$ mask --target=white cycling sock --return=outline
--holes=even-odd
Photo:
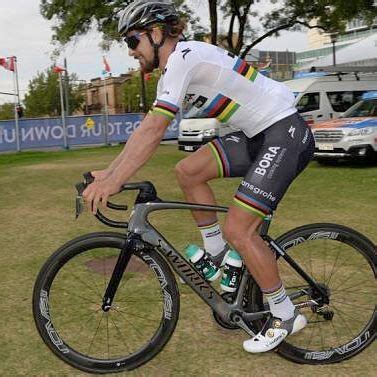
[[[198,225],[203,240],[204,248],[208,253],[214,256],[220,253],[224,248],[226,243],[223,239],[222,234],[219,223],[216,219],[215,222],[208,224],[202,225]]]
[[[270,311],[274,317],[280,318],[282,321],[286,321],[294,316],[295,307],[290,299],[286,294],[284,286],[280,282],[280,287],[276,289],[266,290],[262,290],[268,301],[270,309]]]

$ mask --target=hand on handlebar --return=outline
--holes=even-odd
[[[104,170],[92,171],[91,170],[91,175],[94,177],[95,181],[102,181],[109,177],[111,175],[111,171],[110,171],[107,169],[102,169]]]
[[[108,175],[105,179],[101,180],[97,180],[97,179],[86,188],[83,193],[83,197],[85,201],[91,209],[94,216],[97,212],[97,210],[99,205],[104,208],[106,207],[108,199],[111,195],[117,194],[121,189],[122,185],[115,180],[112,175]],[[101,175],[102,171],[97,172],[92,172],[92,175],[96,178]]]

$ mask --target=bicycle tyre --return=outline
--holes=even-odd
[[[376,292],[376,265],[377,257],[376,248],[370,240],[358,232],[347,227],[335,224],[320,223],[302,226],[294,229],[280,236],[276,241],[289,255],[296,249],[300,249],[310,241],[321,240],[323,244],[331,245],[331,249],[340,245],[359,254],[358,259],[365,261],[364,265],[370,267],[371,282],[374,274],[374,281],[371,286],[372,292]],[[286,339],[279,347],[277,351],[279,355],[294,362],[306,364],[326,364],[337,363],[350,358],[356,355],[372,344],[376,337],[377,317],[375,303],[373,313],[363,329],[351,340],[346,343],[337,346],[315,351],[299,347],[290,343],[290,339],[294,339],[295,335]],[[345,292],[351,300],[359,297],[365,293],[354,291],[356,284],[349,286],[353,289]],[[331,271],[334,275],[340,271],[344,266],[339,267],[334,265]],[[349,302],[339,301],[334,301],[334,306],[341,302],[345,305],[353,306]],[[333,293],[330,288],[330,307],[332,304],[332,294],[342,289],[335,289]],[[357,270],[353,276],[359,276],[365,274]],[[345,312],[339,310],[339,315],[346,319]],[[326,250],[325,263],[325,276],[328,255]],[[376,297],[374,297],[371,306],[372,311]],[[335,263],[339,260],[340,251]],[[369,274],[366,267],[365,275]],[[331,274],[329,278],[329,284],[332,278]],[[321,250],[322,255],[325,250]],[[330,338],[330,334],[326,335]]]
[[[105,259],[90,259],[99,250],[115,256],[118,249],[118,255],[125,242],[125,235],[112,232],[98,232],[79,237],[67,243],[58,249],[45,263],[40,271],[35,283],[33,294],[33,315],[37,329],[44,342],[53,353],[66,363],[85,372],[96,373],[111,373],[134,369],[146,363],[158,354],[168,342],[174,331],[178,320],[180,304],[179,293],[175,278],[168,264],[154,248],[150,247],[140,250],[134,250],[132,258],[143,268],[143,273],[128,272],[130,263],[124,274],[113,303],[112,309],[118,299],[124,299],[117,296],[122,285],[128,290],[132,287],[122,282],[140,277],[141,287],[145,286],[149,287],[153,279],[154,288],[153,292],[159,292],[162,303],[154,304],[150,302],[146,303],[148,308],[143,315],[150,315],[159,308],[163,309],[160,315],[158,311],[154,318],[159,324],[152,337],[144,344],[134,352],[114,358],[101,358],[86,353],[71,346],[64,338],[55,327],[58,320],[60,328],[65,321],[60,320],[60,313],[54,313],[54,306],[60,307],[65,310],[70,309],[69,305],[62,306],[67,299],[61,295],[55,298],[56,284],[62,284],[63,291],[70,299],[74,299],[74,295],[82,294],[80,290],[70,288],[69,273],[78,278],[78,283],[82,282],[81,286],[91,294],[90,287],[95,287],[86,280],[87,271],[94,268],[95,263],[107,263]],[[130,325],[135,319],[133,314],[126,311],[127,306],[119,300],[122,310],[117,306],[112,315],[119,313],[124,313],[124,318],[127,318],[127,331],[135,330],[136,336],[143,338],[143,332],[148,330],[149,323],[145,322],[145,326]],[[109,342],[109,326],[111,331],[116,332],[115,317],[109,322],[110,314],[102,312],[102,317],[107,315],[107,346],[114,348],[113,344]],[[104,279],[106,284],[107,267],[102,271],[97,268],[93,273],[96,279]],[[93,304],[86,303],[87,296],[77,296],[83,298],[85,310],[92,309]],[[128,345],[132,338],[127,336],[120,348],[124,346],[128,351]],[[80,307],[75,304],[73,314],[80,311]],[[80,266],[80,275],[71,266]],[[95,317],[101,313],[99,309],[90,315]],[[146,278],[143,274],[150,274],[155,279]],[[117,329],[124,332],[124,326]],[[76,260],[85,260],[84,264]],[[85,327],[89,327],[88,322],[85,322]],[[82,335],[77,335],[80,342]],[[117,336],[122,338],[120,331]],[[68,327],[75,328],[69,323]],[[135,300],[133,306],[139,302]],[[103,302],[98,302],[99,307]],[[80,327],[84,326],[83,320]],[[51,299],[53,303],[51,311]],[[65,267],[68,272],[64,272]]]

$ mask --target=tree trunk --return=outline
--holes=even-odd
[[[211,42],[213,45],[217,45],[217,0],[208,0],[209,5],[209,9],[211,26]]]

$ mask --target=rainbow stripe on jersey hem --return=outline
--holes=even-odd
[[[166,116],[169,120],[173,120],[175,117],[179,109],[178,107],[166,101],[161,100],[157,100],[154,105],[150,112],[152,114],[157,114]]]
[[[208,143],[208,144],[216,160],[218,169],[218,177],[229,177],[230,175],[230,165],[223,147],[218,139],[215,139]]]

